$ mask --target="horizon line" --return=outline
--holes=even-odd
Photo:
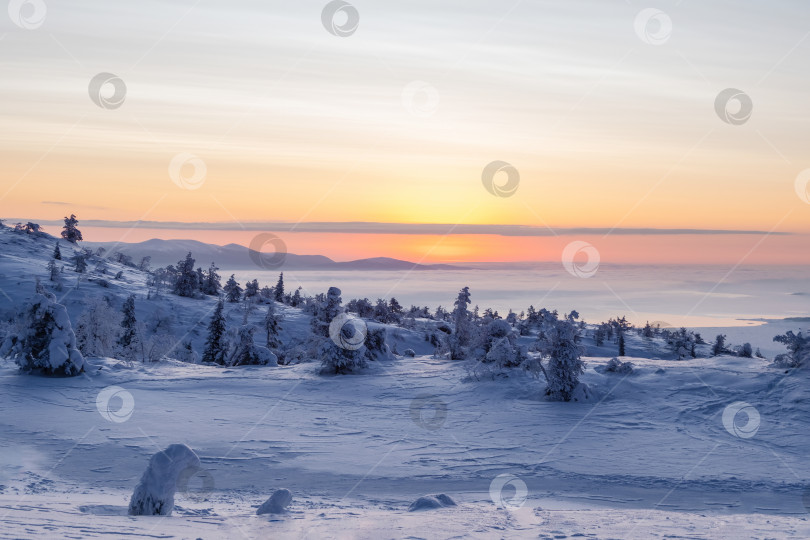
[[[259,221],[241,222],[187,222],[139,220],[133,221],[105,220],[81,220],[81,225],[87,227],[167,229],[173,230],[268,231],[292,233],[437,235],[487,235],[521,237],[538,237],[580,235],[764,235],[793,235],[798,233],[781,231],[687,228],[626,227],[621,228],[599,227],[554,227],[527,225],[483,224],[410,223],[353,221],[343,222],[263,222]],[[37,220],[38,223],[49,226],[63,225],[63,219],[53,220]],[[9,218],[4,221],[13,223],[31,221],[27,219]]]

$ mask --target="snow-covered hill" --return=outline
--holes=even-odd
[[[805,370],[783,371],[758,358],[720,357],[674,361],[657,342],[629,335],[627,360],[636,364],[630,375],[603,372],[614,348],[589,346],[583,380],[596,396],[588,403],[558,403],[542,398],[543,383],[525,371],[492,372],[474,363],[434,359],[422,333],[388,325],[388,343],[400,353],[411,347],[416,355],[372,362],[369,368],[352,376],[322,376],[317,361],[285,366],[226,368],[167,360],[147,364],[92,358],[83,377],[49,378],[20,374],[12,361],[0,361],[0,538],[266,538],[270,537],[321,538],[774,538],[809,537],[810,475],[805,456],[810,440],[810,374]],[[0,294],[3,317],[17,311],[34,292],[35,276],[57,295],[74,321],[92,299],[108,296],[117,309],[128,295],[135,294],[137,315],[142,321],[163,312],[173,314],[173,335],[189,338],[200,351],[215,299],[185,299],[168,294],[146,299],[146,273],[108,261],[104,273],[93,267],[81,278],[66,260],[60,291],[45,270],[56,240],[0,230]],[[172,517],[127,517],[127,501],[152,455],[173,443],[185,443],[198,454],[206,473],[178,494]],[[294,498],[286,515],[256,516],[256,509],[277,488],[290,488]],[[280,305],[283,341],[304,334],[310,317],[298,309]],[[449,494],[459,505],[408,513],[408,505],[423,494]],[[243,316],[239,306],[227,306],[228,324],[239,324]],[[257,311],[249,319],[257,323],[263,314]],[[71,250],[62,242],[63,261]]]

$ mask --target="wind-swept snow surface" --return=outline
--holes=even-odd
[[[2,453],[0,500],[0,538],[38,538],[54,536],[117,537],[126,534],[177,537],[423,537],[569,537],[579,533],[600,538],[700,537],[753,538],[808,537],[810,530],[803,501],[807,484],[806,450],[810,404],[806,397],[808,373],[765,370],[757,359],[727,358],[676,362],[633,358],[633,374],[597,373],[608,358],[588,358],[583,381],[605,398],[598,403],[561,403],[542,400],[542,384],[522,373],[501,380],[467,381],[464,365],[422,357],[373,364],[364,374],[338,377],[319,376],[317,362],[293,366],[224,368],[171,362],[128,368],[115,361],[98,361],[85,377],[62,379],[24,377],[8,362],[0,370]],[[126,517],[128,500],[151,454],[181,440],[199,454],[201,471],[177,492],[173,516],[160,520]],[[273,485],[286,485],[296,496],[287,513],[269,521],[254,515]],[[409,513],[409,505],[426,493],[447,493],[459,506]],[[97,394],[111,385],[121,389],[111,408],[129,406],[131,415],[110,415],[96,403]],[[724,426],[724,410],[743,400],[760,415],[753,435],[744,409],[739,409],[734,424]]]

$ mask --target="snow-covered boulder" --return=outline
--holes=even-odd
[[[66,308],[57,302],[51,293],[37,293],[21,315],[18,324],[18,330],[7,336],[0,347],[0,356],[13,358],[22,371],[42,373],[46,375],[67,376],[79,375],[84,369],[85,364],[83,356],[78,350],[76,340]]]
[[[415,357],[415,351],[412,349],[408,348],[403,352],[403,356],[412,358]]]
[[[258,508],[256,515],[269,514],[280,514],[285,512],[292,500],[292,493],[286,489],[278,489]]]
[[[428,510],[452,506],[457,506],[454,500],[445,494],[438,494],[436,495],[428,495],[420,497],[409,506],[408,512]]]
[[[153,455],[146,470],[143,474],[131,497],[128,511],[129,515],[171,515],[174,507],[174,497],[181,474],[190,469],[199,469],[200,461],[197,455],[187,446],[183,444],[173,444],[164,450]]]

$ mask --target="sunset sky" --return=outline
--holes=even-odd
[[[352,2],[360,17],[356,32],[344,37],[329,33],[321,20],[326,1],[192,1],[119,3],[94,1],[48,2],[42,25],[27,29],[3,16],[0,45],[4,71],[0,84],[2,176],[0,182],[0,217],[48,221],[73,212],[82,220],[231,223],[232,231],[111,226],[85,229],[85,239],[137,241],[157,237],[249,244],[254,222],[355,222],[508,225],[603,230],[520,237],[486,234],[420,234],[280,232],[291,253],[321,253],[340,260],[381,255],[428,261],[555,260],[565,243],[581,237],[599,247],[604,259],[622,262],[810,263],[810,208],[796,178],[810,166],[810,74],[810,6],[805,2],[698,2],[578,1]],[[724,122],[715,110],[715,98],[726,88],[740,88],[754,103],[750,119],[738,126]],[[511,164],[521,176],[516,193],[496,198],[482,186],[482,169],[497,160]],[[87,92],[90,82],[98,73],[113,73],[127,85],[123,104],[115,109],[98,106]],[[747,234],[611,234],[613,228],[744,230]],[[662,10],[671,22],[671,32],[656,18],[638,34],[638,13],[650,6]],[[200,171],[187,161],[204,164],[204,174],[187,189],[172,174],[189,178]],[[115,97],[102,86],[102,98]]]

